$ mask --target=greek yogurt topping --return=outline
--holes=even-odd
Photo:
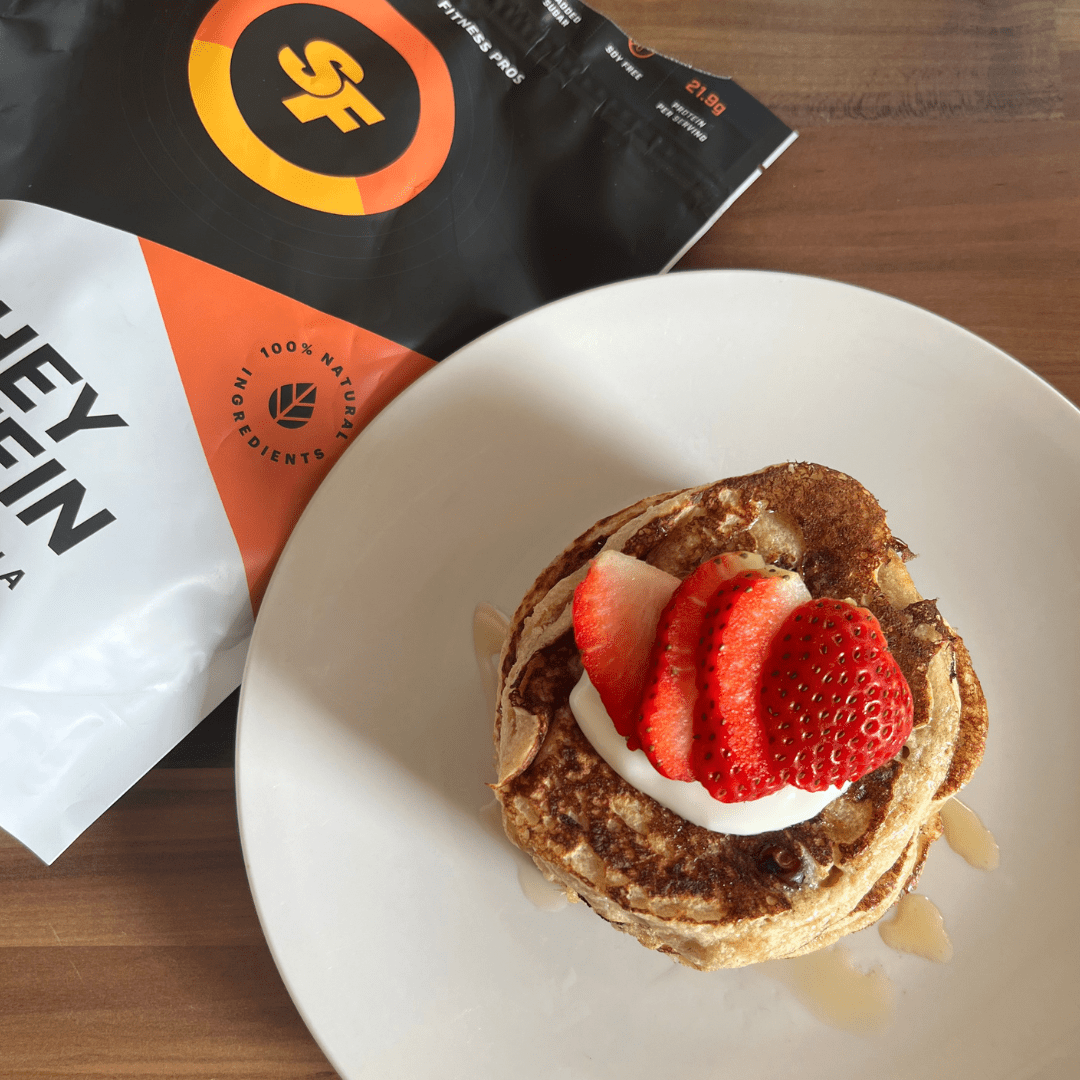
[[[723,803],[712,797],[700,783],[671,780],[658,773],[642,750],[628,750],[624,737],[619,735],[587,674],[584,674],[570,695],[569,703],[580,728],[600,756],[628,783],[684,819],[711,831],[739,835],[751,835],[783,829],[810,819],[846,790],[849,785],[813,793],[789,785],[757,800],[734,803]]]

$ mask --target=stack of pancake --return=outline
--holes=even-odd
[[[941,833],[939,810],[970,778],[982,757],[987,725],[985,702],[967,650],[932,602],[920,597],[905,567],[912,553],[890,532],[884,512],[870,493],[849,476],[814,464],[782,464],[745,476],[649,498],[596,523],[546,568],[520,603],[502,654],[495,731],[498,796],[508,837],[532,857],[543,873],[618,929],[696,969],[730,967],[811,952],[874,922],[917,880],[930,845]],[[914,731],[898,756],[858,781],[814,818],[783,830],[751,836],[721,834],[693,825],[635,789],[609,767],[579,730],[567,700],[583,669],[573,636],[571,600],[592,558],[603,549],[619,550],[684,579],[704,560],[726,551],[757,551],[767,562],[799,572],[813,597],[849,598],[874,612],[913,693]]]

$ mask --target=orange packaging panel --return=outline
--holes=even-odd
[[[431,360],[390,340],[166,247],[142,240],[142,248],[206,458],[243,557],[253,608],[257,609],[277,557],[312,493],[351,440],[387,403],[433,364]]]

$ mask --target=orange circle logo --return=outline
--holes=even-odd
[[[192,42],[187,69],[194,106],[207,133],[226,158],[249,179],[289,202],[326,213],[354,216],[389,211],[409,201],[435,180],[449,153],[454,133],[455,109],[452,81],[444,59],[432,43],[385,0],[310,0],[301,4],[271,0],[218,0],[203,19]]]
[[[641,46],[631,39],[628,39],[628,48],[631,54],[637,58],[642,59],[647,59],[655,55],[654,51]]]

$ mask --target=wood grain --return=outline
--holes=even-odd
[[[866,121],[901,123],[969,118],[1002,119],[1054,119],[1063,115],[1064,95],[1060,49],[1072,41],[1077,19],[1075,0],[907,0],[903,3],[873,3],[865,0],[728,0],[720,6],[713,0],[601,0],[595,5],[643,45],[714,73],[732,77],[795,126]]]
[[[800,138],[686,257],[679,268],[747,267],[825,276],[889,293],[952,319],[1018,358],[1080,405],[1080,0],[905,0],[903,4],[850,0],[598,0],[597,6],[639,42],[713,72],[732,76],[800,131]],[[237,832],[231,769],[158,769],[126,795],[50,869],[0,833],[0,1075],[4,1080],[186,1078],[201,1080],[333,1077],[334,1072],[304,1027],[272,963],[247,886]]]
[[[130,1080],[173,1078],[255,1080],[336,1077],[291,1003],[262,935],[246,880],[237,827],[232,769],[154,769],[49,868],[0,832],[0,1076],[17,1080],[124,1078]]]

